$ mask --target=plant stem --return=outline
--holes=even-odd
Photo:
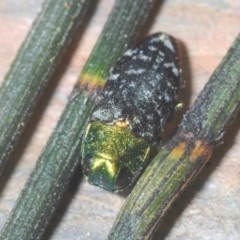
[[[68,2],[64,0],[47,0],[43,6],[42,10],[38,16],[20,49],[17,56],[4,80],[0,89],[0,107],[1,111],[0,120],[0,172],[2,172],[4,166],[9,156],[25,126],[29,116],[30,116],[36,104],[38,99],[46,84],[50,79],[57,63],[63,54],[67,44],[72,37],[85,11],[86,7],[88,1],[81,1],[76,0]]]
[[[100,37],[100,38],[83,70],[70,98],[70,100],[61,117],[55,130],[38,160],[35,168],[32,173],[17,202],[1,234],[0,239],[39,239],[55,209],[58,202],[64,191],[75,168],[80,163],[80,147],[82,130],[92,109],[98,92],[104,84],[110,69],[126,48],[135,40],[140,29],[154,4],[155,1],[137,0],[117,0],[111,14]]]
[[[184,117],[175,135],[163,148],[148,167],[127,199],[119,214],[109,235],[109,239],[123,240],[144,239],[151,239],[154,233],[165,213],[173,202],[202,168],[211,156],[215,148],[221,141],[226,129],[239,111],[240,105],[240,34],[219,66],[215,71],[194,104]]]

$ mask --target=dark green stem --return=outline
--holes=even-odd
[[[231,48],[202,91],[194,104],[184,117],[175,136],[165,145],[146,170],[127,199],[119,214],[109,235],[108,239],[123,240],[128,240],[151,239],[155,231],[159,225],[165,213],[173,202],[202,168],[208,160],[216,146],[221,142],[226,129],[239,111],[240,103],[240,34]]]
[[[107,23],[104,28],[102,33],[94,49],[94,54],[91,54],[81,74],[82,75],[87,73],[88,74],[100,77],[101,78],[106,79],[112,66],[121,55],[136,39],[138,35],[141,30],[143,24],[148,16],[150,10],[156,1],[155,0],[146,2],[138,0],[136,1],[117,0],[115,6],[110,15]]]
[[[0,89],[0,107],[1,111],[0,124],[0,172],[1,172],[11,151],[14,147],[18,139],[26,124],[27,119],[32,112],[40,95],[51,76],[57,63],[65,50],[67,42],[71,39],[81,18],[82,18],[86,8],[87,1],[80,1],[76,0],[72,1],[58,0],[47,0],[43,6],[42,10],[38,16],[19,51],[17,56],[12,65]]]
[[[81,89],[78,82],[75,88],[68,104],[55,130],[38,160],[37,164],[30,177],[2,231],[0,239],[39,239],[42,235],[44,229],[52,215],[61,196],[68,183],[73,171],[80,160],[80,146],[82,129],[86,122],[95,100],[95,91],[91,92],[86,88]],[[135,40],[140,29],[155,1],[137,0],[118,0],[114,6],[112,13],[107,22],[102,34],[83,71],[84,74],[90,76],[90,81],[99,78],[105,78],[109,73],[109,69],[113,66],[114,62],[133,41]]]
[[[227,127],[238,112],[240,103],[240,36],[238,36],[232,47],[231,47],[219,66],[215,71],[192,107],[185,116],[183,121],[180,126],[185,132],[195,132],[195,135],[203,138],[214,145],[220,143]]]

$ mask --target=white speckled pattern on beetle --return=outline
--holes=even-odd
[[[118,121],[123,121],[127,122],[129,130],[137,137],[142,137],[151,144],[155,144],[158,139],[162,128],[167,119],[174,107],[180,84],[180,74],[176,43],[173,38],[163,33],[158,33],[148,37],[137,46],[128,50],[117,62],[112,70],[107,82],[97,102],[92,114],[91,121],[100,121],[107,124],[113,124]]]

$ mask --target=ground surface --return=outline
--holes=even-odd
[[[155,239],[194,239],[213,240],[240,239],[240,146],[240,118],[238,114],[237,118],[229,129],[224,139],[224,145],[218,147],[210,161],[200,174],[173,206],[157,232]],[[185,104],[185,110],[192,104],[216,67],[238,34],[240,27],[240,4],[238,0],[202,1],[188,0],[165,0],[156,12],[155,18],[149,32],[165,31],[179,39],[185,47],[182,58],[184,76],[186,87],[182,94],[182,100]],[[67,101],[68,96],[77,78],[80,71],[89,55],[106,20],[108,14],[113,4],[113,0],[97,1],[95,11],[83,35],[78,43],[73,45],[67,61],[63,60],[62,65],[65,69],[63,73],[55,75],[54,79],[49,84],[16,149],[0,180],[0,227],[1,229],[8,216],[35,163],[40,152],[50,135]],[[89,185],[83,178],[79,168],[67,192],[64,196],[43,239],[59,240],[68,239],[89,240],[87,239],[102,240],[106,238],[116,216],[124,201],[125,197],[107,192],[101,189]],[[6,74],[15,55],[43,1],[23,0],[0,0],[0,83]]]

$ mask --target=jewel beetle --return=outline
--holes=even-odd
[[[177,46],[174,38],[163,33],[156,33],[146,38],[138,45],[126,51],[122,57],[117,61],[108,78],[106,84],[97,100],[84,136],[82,142],[82,166],[84,174],[90,184],[96,185],[108,190],[113,191],[121,190],[131,184],[136,178],[145,166],[149,155],[150,148],[160,140],[160,133],[167,119],[174,108],[180,85],[180,75],[178,53]]]

